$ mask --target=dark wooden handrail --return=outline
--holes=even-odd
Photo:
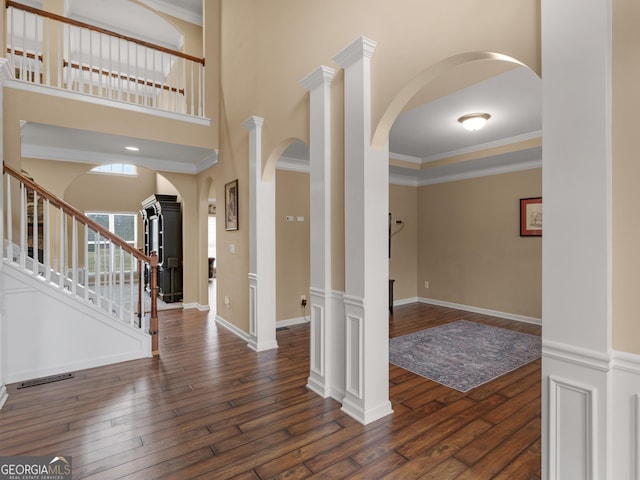
[[[3,165],[3,171],[16,179],[38,193],[38,195],[49,200],[55,207],[62,208],[64,212],[71,216],[76,218],[79,222],[88,226],[104,237],[108,238],[111,242],[117,245],[136,257],[147,263],[151,264],[151,257],[148,257],[113,233],[96,222],[87,217],[84,213],[62,200],[10,166],[5,163]]]
[[[32,7],[10,0],[6,0],[6,8],[12,7],[17,9],[47,18],[78,27],[83,28],[114,37],[146,47],[166,53],[198,63],[205,65],[205,59],[189,55],[179,51],[170,49],[165,47],[107,30],[86,23],[71,19],[65,17]]]

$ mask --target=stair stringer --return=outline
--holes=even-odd
[[[4,309],[6,361],[6,382],[11,383],[152,356],[150,335],[138,330],[67,292],[47,283],[42,277],[37,277],[5,260],[1,275],[4,288]]]

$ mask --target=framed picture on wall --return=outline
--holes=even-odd
[[[532,198],[528,198],[520,199],[520,236],[542,236],[542,197],[536,197]]]
[[[225,184],[225,228],[227,231],[238,230],[238,179]]]

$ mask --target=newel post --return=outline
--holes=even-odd
[[[157,306],[157,277],[158,257],[157,252],[153,251],[150,256],[151,284],[151,306],[149,332],[152,337],[152,356],[159,356],[158,334],[159,326],[158,327]]]

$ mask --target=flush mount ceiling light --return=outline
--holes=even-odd
[[[486,113],[475,113],[461,116],[458,120],[462,125],[466,129],[470,131],[476,131],[484,127],[487,122],[491,116]]]
[[[126,146],[125,148],[130,151],[134,151],[135,152],[139,151],[139,148],[134,146]]]

